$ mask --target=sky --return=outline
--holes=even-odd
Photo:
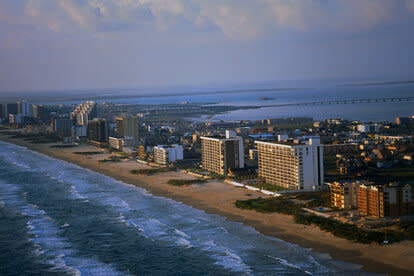
[[[116,88],[134,88],[176,85],[188,85],[193,86],[218,83],[241,83],[280,80],[345,79],[356,79],[401,80],[414,79],[414,0],[0,0],[0,91],[29,91]]]

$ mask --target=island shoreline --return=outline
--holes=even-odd
[[[205,188],[196,188],[195,192],[188,187],[173,187],[167,184],[160,183],[158,176],[141,176],[133,175],[126,171],[119,170],[115,165],[100,163],[90,157],[82,156],[74,156],[73,151],[77,148],[62,149],[50,148],[50,144],[34,144],[19,138],[13,138],[0,133],[0,140],[28,148],[28,149],[56,159],[62,160],[107,176],[122,182],[142,188],[154,195],[171,199],[204,211],[210,214],[220,215],[231,221],[239,222],[254,228],[262,234],[274,237],[303,247],[312,249],[314,252],[327,253],[334,259],[361,265],[364,271],[378,273],[386,273],[390,275],[412,275],[414,271],[412,264],[414,260],[414,241],[406,241],[385,246],[360,244],[335,237],[331,234],[324,232],[313,226],[307,226],[294,223],[292,216],[281,214],[264,214],[249,210],[243,210],[236,208],[232,202],[216,202],[214,191],[210,194]],[[234,189],[234,193],[240,195],[248,192],[232,186],[225,184],[227,189]],[[211,202],[202,198],[203,194],[212,198]],[[92,148],[94,146],[85,146]]]

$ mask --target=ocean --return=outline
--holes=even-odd
[[[332,259],[328,254],[318,253],[280,239],[263,235],[252,228],[217,215],[212,215],[173,200],[152,195],[143,189],[117,181],[111,178],[60,160],[53,159],[22,147],[0,141],[0,275],[7,275],[366,275],[373,275],[360,271],[361,266]]]

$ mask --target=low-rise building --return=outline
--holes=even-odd
[[[361,215],[370,216],[379,218],[384,217],[393,217],[413,214],[413,202],[412,187],[409,185],[402,185],[395,183],[391,183],[388,185],[360,185],[358,192],[358,210]]]
[[[9,123],[12,125],[22,125],[24,121],[24,118],[22,114],[9,114]]]
[[[108,142],[109,142],[109,146],[112,150],[113,149],[124,152],[128,152],[128,153],[132,152],[135,144],[135,141],[133,137],[125,137],[119,138],[113,137],[109,137]]]
[[[183,147],[180,145],[175,144],[170,146],[159,145],[155,147],[154,148],[154,161],[158,164],[167,165],[178,160],[183,160]]]
[[[367,185],[371,184],[363,180],[362,182],[358,181],[336,181],[328,184],[330,191],[330,195],[331,207],[335,207],[341,209],[354,209],[358,208],[358,187],[363,184]]]
[[[327,156],[334,156],[338,154],[345,155],[350,155],[354,154],[358,152],[358,144],[356,143],[350,143],[348,144],[324,144],[323,147],[324,155]]]
[[[249,159],[252,160],[257,160],[258,158],[258,151],[255,149],[249,149]]]
[[[360,124],[356,126],[358,127],[357,128],[358,132],[362,133],[366,133],[375,132],[373,133],[379,132],[380,128],[381,127],[377,124]]]

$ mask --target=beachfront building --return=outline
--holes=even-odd
[[[6,113],[8,116],[7,111],[7,105],[5,104],[1,104],[0,102],[0,122],[2,118],[3,119],[7,118],[6,117]]]
[[[9,114],[9,124],[19,126],[17,125],[22,125],[24,122],[24,117],[20,114]]]
[[[51,126],[54,133],[61,137],[68,137],[72,136],[72,132],[73,122],[70,118],[62,117],[52,118]]]
[[[358,198],[357,198],[359,186],[362,185],[370,185],[371,183],[364,181],[336,181],[328,184],[330,191],[330,197],[331,207],[335,207],[341,209],[356,209],[358,206]]]
[[[97,115],[97,110],[96,103],[92,101],[89,101],[82,103],[76,107],[74,111],[70,114],[70,118],[74,121],[75,126],[86,126],[88,125],[88,121],[93,119],[98,116]]]
[[[275,142],[255,141],[256,147],[258,151],[258,176],[263,179],[266,183],[281,187],[289,190],[308,191],[321,190],[324,184],[323,173],[323,149],[320,143],[320,138],[310,136],[295,140],[283,140]]]
[[[104,119],[100,119],[96,118],[93,120],[88,122],[88,126],[87,130],[88,134],[88,139],[97,141],[102,142],[107,141],[108,139],[108,125],[106,120]]]
[[[132,137],[124,137],[120,138],[116,137],[109,137],[108,139],[109,147],[112,149],[119,150],[117,151],[132,153],[134,148],[135,142]]]
[[[6,117],[8,117],[8,114],[12,114],[14,115],[18,114],[18,104],[16,103],[9,103],[5,105],[5,110],[6,114],[5,112]]]
[[[24,117],[34,117],[33,114],[33,105],[25,101],[18,101],[17,104],[17,110],[18,114],[20,114]]]
[[[408,215],[413,214],[413,209],[414,205],[413,202],[412,187],[409,185],[402,185],[395,183],[391,183],[388,185],[360,185],[358,192],[358,210],[361,215],[374,217],[378,218],[391,216],[392,217]]]
[[[228,169],[235,168],[244,168],[244,153],[243,142],[242,137],[236,136],[235,132],[231,131],[226,131],[226,136],[202,136],[201,139],[202,167],[207,171],[223,175],[228,173]]]
[[[183,160],[183,148],[181,145],[173,144],[175,145],[167,146],[159,145],[155,147],[154,148],[154,161],[158,164],[167,165],[174,162],[178,160]]]
[[[138,124],[138,118],[134,116],[133,117],[129,116],[124,116],[116,118],[117,134],[120,137],[131,137],[133,140],[138,141],[139,137]]]
[[[358,190],[358,210],[360,215],[378,217],[384,217],[384,205],[383,186],[367,185],[361,185]]]

